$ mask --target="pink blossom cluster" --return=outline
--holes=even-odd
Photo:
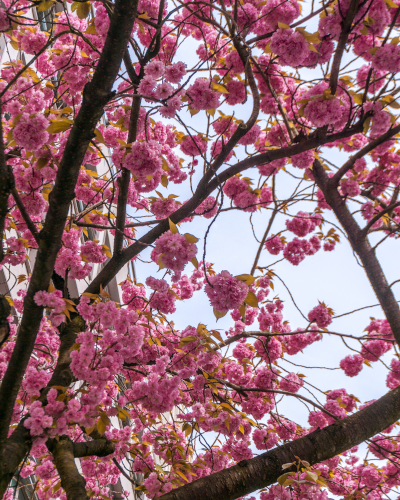
[[[230,178],[225,184],[223,188],[224,193],[233,201],[234,205],[242,209],[246,212],[255,212],[258,207],[267,207],[272,201],[273,197],[271,188],[264,186],[259,190],[252,190],[247,180],[240,177],[236,176]]]
[[[295,238],[286,245],[283,252],[284,257],[291,263],[297,266],[304,260],[306,256],[314,255],[321,247],[321,243],[320,239],[316,236],[312,236],[309,241],[303,239]]]
[[[208,276],[205,291],[209,299],[211,304],[216,311],[223,313],[231,309],[237,309],[244,301],[248,293],[248,285],[234,277],[227,271],[222,271],[222,272],[213,276]]]
[[[286,221],[286,226],[288,230],[292,232],[297,236],[304,237],[315,230],[317,226],[321,224],[322,218],[320,214],[312,215],[308,213],[300,211],[295,217]]]
[[[307,41],[300,32],[295,32],[291,29],[278,29],[273,35],[271,39],[270,46],[272,51],[279,56],[279,61],[282,65],[296,67],[301,66],[308,56],[310,49]]]
[[[53,292],[39,291],[35,294],[34,300],[37,305],[48,308],[52,309],[51,313],[49,317],[50,320],[54,326],[59,326],[65,319],[63,312],[66,307],[66,303],[63,298],[61,290],[54,290]]]
[[[319,328],[325,328],[331,324],[332,322],[333,311],[325,306],[325,304],[321,303],[319,305],[314,307],[308,314],[308,318],[311,323],[315,322]]]
[[[172,270],[178,278],[188,262],[192,260],[196,256],[197,250],[195,243],[191,243],[185,236],[178,233],[172,233],[169,230],[157,239],[154,249],[151,254],[151,259],[162,266]]]
[[[156,141],[142,142],[137,141],[132,144],[131,151],[125,155],[123,162],[124,167],[131,171],[136,177],[141,178],[153,175],[162,168],[161,151],[161,147]]]
[[[189,87],[186,93],[193,109],[199,110],[214,109],[218,108],[220,104],[219,100],[221,95],[218,91],[214,90],[210,87],[210,81],[206,78],[197,78],[193,84]]]
[[[210,219],[214,217],[218,211],[219,205],[218,201],[213,197],[209,196],[211,197],[206,198],[195,210],[195,214],[196,213],[200,215],[207,219]]]

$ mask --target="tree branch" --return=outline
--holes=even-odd
[[[21,214],[24,221],[35,240],[38,245],[40,244],[40,239],[39,234],[36,227],[30,217],[24,205],[16,188],[12,187],[11,193]]]
[[[122,251],[123,245],[127,203],[130,180],[130,171],[122,166],[122,173],[117,182],[119,187],[118,196],[117,208],[116,227],[114,245],[114,254],[118,254]],[[131,110],[128,136],[127,143],[130,144],[136,141],[138,120],[140,111],[141,97],[135,94],[131,97],[133,98]]]
[[[215,170],[214,164],[218,161],[219,167],[225,159],[220,159],[222,152],[201,180],[192,198],[169,217],[176,225],[191,213],[216,189],[224,182],[238,173],[252,167],[264,164],[280,158],[289,157],[334,141],[345,138],[363,131],[363,121],[360,120],[357,124],[346,130],[323,137],[314,136],[302,142],[276,150],[272,150],[245,159],[219,173],[212,180]],[[110,260],[86,289],[88,293],[99,293],[101,284],[104,288],[127,262],[137,255],[151,244],[160,236],[169,229],[169,224],[166,218],[141,238]],[[226,152],[225,158],[229,151],[222,149]],[[231,144],[229,140],[226,148]]]
[[[362,410],[323,429],[319,429],[303,437],[276,448],[249,460],[243,460],[234,466],[187,484],[160,497],[163,500],[232,500],[273,484],[285,472],[291,472],[291,468],[283,471],[282,464],[294,462],[296,456],[307,461],[312,465],[333,457],[361,443],[370,437],[384,430],[400,418],[400,387],[392,391]]]
[[[24,312],[14,350],[0,388],[0,445],[6,439],[15,401],[32,351],[43,314],[43,308],[36,305],[33,298],[37,291],[47,289],[52,275],[57,254],[61,246],[61,240],[71,201],[75,196],[75,187],[82,162],[89,144],[93,137],[96,125],[103,113],[104,108],[112,94],[112,88],[134,24],[138,0],[117,0],[104,47],[92,79],[86,86],[83,93],[83,102],[70,133],[58,171],[54,186],[49,198],[49,208],[44,227],[40,234],[40,243],[32,276],[24,303]]]
[[[72,442],[72,451],[75,458],[81,458],[91,456],[105,457],[115,452],[115,443],[104,438],[100,439],[96,439],[92,441],[80,442]],[[45,444],[53,455],[58,442],[56,439],[49,439]]]
[[[347,41],[351,31],[352,24],[358,9],[359,0],[352,0],[349,7],[345,18],[342,23],[342,28],[337,46],[335,53],[334,59],[332,64],[332,68],[330,76],[330,82],[329,82],[332,95],[335,95],[337,89],[338,79],[342,57],[346,46]]]
[[[331,185],[338,186],[341,179],[354,165],[357,160],[364,157],[367,154],[381,144],[385,142],[395,135],[400,132],[400,124],[397,127],[391,128],[384,134],[383,134],[376,139],[372,141],[363,148],[358,151],[357,153],[350,157],[348,161],[337,171],[331,179]]]
[[[345,199],[341,197],[335,185],[328,176],[319,161],[315,160],[313,166],[313,171],[317,185],[322,191],[327,202],[331,207],[336,216],[346,233],[352,248],[359,257],[372,287],[391,327],[394,336],[399,346],[400,344],[400,310],[396,300],[383,272],[374,250],[371,246],[366,235],[361,229],[348,208]]]
[[[5,226],[5,220],[8,213],[8,201],[11,191],[14,186],[14,180],[11,168],[6,164],[6,160],[4,150],[3,133],[2,116],[1,103],[0,106],[0,263],[4,258],[3,241],[3,237]]]
[[[79,473],[75,463],[74,448],[74,444],[70,439],[64,436],[57,441],[55,441],[53,449],[52,448],[53,459],[61,480],[61,485],[65,491],[68,500],[87,500],[88,496],[86,490],[86,481]]]

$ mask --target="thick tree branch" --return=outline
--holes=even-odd
[[[75,187],[82,162],[88,146],[94,135],[95,128],[112,93],[112,87],[118,72],[133,26],[136,14],[137,0],[117,0],[103,50],[92,79],[86,86],[83,93],[83,102],[70,133],[58,171],[54,186],[49,198],[49,208],[44,227],[40,234],[40,243],[36,260],[28,291],[24,301],[24,313],[11,359],[0,388],[0,444],[6,439],[16,397],[26,368],[33,349],[43,312],[43,308],[36,305],[33,298],[36,292],[47,288],[51,278],[57,253],[61,246],[61,240],[71,201],[75,196]]]
[[[331,94],[335,95],[337,89],[338,79],[340,68],[341,62],[348,38],[351,32],[352,24],[358,9],[359,0],[352,0],[348,9],[346,16],[342,22],[342,28],[339,39],[336,49],[334,59],[332,64],[332,68],[330,76],[330,84]]]
[[[116,228],[114,246],[114,254],[119,254],[123,247],[124,233],[126,214],[126,209],[130,180],[130,171],[122,166],[122,173],[118,180],[118,200],[117,205]],[[131,109],[128,138],[127,141],[130,144],[136,141],[138,120],[140,111],[141,97],[136,94],[132,96],[133,100]]]
[[[388,393],[377,401],[360,411],[323,429],[319,429],[303,437],[269,451],[250,460],[243,460],[233,467],[225,469],[210,476],[199,479],[162,496],[161,500],[232,500],[270,485],[276,482],[279,476],[291,469],[283,470],[281,465],[295,461],[296,456],[307,461],[312,465],[333,457],[377,434],[398,420],[400,416],[400,387]]]
[[[0,106],[0,262],[4,259],[3,240],[3,236],[5,228],[5,220],[8,213],[8,200],[14,185],[14,179],[11,168],[6,163],[6,159],[4,151],[3,132],[2,118],[1,105]]]
[[[371,246],[366,235],[355,220],[346,204],[345,200],[339,193],[334,183],[328,176],[319,161],[315,160],[313,166],[313,171],[317,185],[322,191],[327,202],[331,207],[336,216],[346,233],[352,248],[359,257],[372,287],[385,314],[386,318],[390,325],[394,336],[399,346],[400,344],[400,310],[396,300],[383,272],[374,250]]]
[[[61,485],[65,491],[68,500],[87,500],[88,496],[86,490],[86,481],[79,473],[75,463],[74,448],[74,443],[67,437],[63,436],[57,441],[55,441],[53,449],[52,448],[53,459],[61,480]]]
[[[72,443],[72,450],[74,458],[81,458],[91,456],[105,457],[115,452],[115,443],[104,438],[102,439],[96,439],[92,441],[82,442],[76,442]],[[46,445],[53,454],[57,446],[58,441],[55,439],[51,439],[46,442]]]
[[[361,121],[349,129],[320,138],[316,136],[299,143],[279,149],[273,150],[250,157],[228,168],[214,177],[215,165],[218,160],[218,166],[224,162],[220,158],[221,154],[206,173],[200,182],[193,197],[169,217],[176,225],[191,213],[216,189],[224,182],[238,173],[252,167],[264,164],[280,158],[289,157],[334,141],[348,137],[362,131],[364,123]],[[127,262],[137,255],[151,244],[160,236],[169,229],[169,224],[166,218],[141,238],[111,259],[86,289],[87,293],[99,293],[101,284],[104,288]]]

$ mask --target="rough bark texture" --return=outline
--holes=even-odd
[[[68,500],[86,500],[88,497],[86,490],[86,481],[79,473],[75,464],[74,449],[74,444],[67,438],[63,437],[58,441],[56,442],[52,451],[53,455],[53,459],[61,480],[61,487],[65,490]]]
[[[1,105],[0,107],[0,261],[2,261],[4,257],[3,242],[3,237],[5,226],[5,219],[8,212],[8,201],[11,191],[14,186],[14,178],[11,169],[7,165],[4,151],[2,118]]]
[[[94,455],[99,457],[103,457],[107,456],[111,454],[115,451],[115,443],[108,440],[104,438],[100,438],[92,441],[82,442],[75,442],[71,443],[72,447],[73,454],[75,458],[80,458]],[[54,454],[54,451],[58,445],[58,441],[55,439],[49,439],[46,444],[50,451]]]

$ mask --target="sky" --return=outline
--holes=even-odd
[[[307,258],[297,267],[285,260],[271,267],[289,289],[298,307],[305,315],[322,300],[339,316],[356,309],[377,304],[377,300],[363,270],[358,263],[345,237],[341,235],[341,240],[334,252],[325,252],[321,249],[316,255]],[[363,403],[378,398],[387,392],[386,381],[387,370],[383,363],[389,364],[393,356],[393,350],[382,357],[382,362],[372,363],[372,367],[365,366],[357,377],[349,378],[338,368],[341,359],[352,353],[342,342],[340,338],[324,334],[323,339],[294,356],[287,356],[278,362],[281,368],[306,375],[304,380],[320,390],[309,387],[320,403],[325,404],[325,391],[344,387],[349,394],[353,394]],[[253,235],[248,213],[232,210],[220,214],[208,234],[206,260],[213,263],[216,273],[227,269],[233,276],[250,272],[258,247]],[[234,325],[229,314],[217,321],[204,291],[198,291],[190,301],[176,302],[177,311],[171,316],[178,329],[203,323],[210,329],[218,329],[224,332]],[[330,330],[353,335],[361,335],[372,318],[385,318],[379,306],[366,309],[335,319],[330,326]],[[400,278],[400,263],[398,257],[398,241],[389,237],[378,249],[377,254],[389,283]],[[275,288],[268,298],[277,296],[284,301],[283,317],[290,323],[292,330],[306,326],[306,322],[293,303],[285,287],[279,280],[274,279]],[[278,406],[278,411],[302,425],[307,425],[308,409],[295,398],[286,397]],[[180,233],[189,232],[199,238],[197,259],[201,260],[203,256],[204,235],[211,221],[197,216],[192,223],[181,224]],[[291,193],[298,182],[287,173],[281,172],[277,177],[277,192],[280,199]],[[182,45],[175,60],[182,60],[192,68],[197,42],[190,40]],[[136,261],[137,281],[144,282],[147,276],[163,277],[155,264],[145,264]],[[160,186],[159,190],[163,195],[176,194],[182,203],[190,197],[187,182],[180,185],[169,185],[168,190]],[[252,217],[256,235],[261,238],[268,224],[270,210],[263,210]],[[206,125],[205,111],[192,117],[187,113],[181,115],[187,124],[201,131]],[[335,149],[323,148],[322,154],[339,167],[347,159],[347,155]],[[235,113],[238,118],[246,119],[251,113],[251,98],[244,106],[235,106]],[[259,261],[260,266],[270,265],[279,258],[264,250]],[[301,202],[288,212],[293,216],[300,210],[312,211],[316,204]],[[282,230],[287,216],[279,215],[273,224],[272,234]],[[324,216],[328,222],[322,227],[325,234],[329,228],[329,223],[338,224],[333,214],[325,211]],[[318,70],[302,70],[302,77],[311,79],[320,77]],[[256,168],[245,171],[245,176],[254,178],[256,182],[259,176]],[[310,33],[317,29],[318,18],[305,26]],[[303,173],[289,165],[288,172],[299,176]],[[232,114],[232,107],[225,105],[220,109],[227,114]],[[150,250],[141,254],[139,258],[149,261]],[[244,157],[243,146],[236,150],[239,159]],[[196,172],[193,177],[195,186],[201,176],[200,172]],[[400,291],[400,283],[392,288],[397,297]],[[310,4],[302,3],[305,14],[309,12]],[[347,345],[357,349],[359,344],[350,340]],[[145,234],[145,230],[140,227],[136,237]],[[191,273],[192,267],[189,263],[184,273]],[[248,330],[259,329],[256,321]],[[306,386],[300,393],[309,397]],[[345,56],[344,64],[351,59],[351,54]],[[372,236],[371,243],[377,243],[377,236]],[[362,63],[357,62],[353,67],[359,67]],[[362,223],[361,217],[357,214],[357,220]],[[288,233],[289,240],[295,235]],[[225,208],[229,205],[225,197]]]

